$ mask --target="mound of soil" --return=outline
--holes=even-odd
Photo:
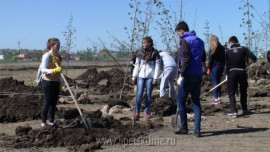
[[[16,135],[20,136],[25,135],[31,130],[33,130],[31,129],[33,128],[28,125],[24,126],[18,126],[15,131]]]
[[[144,122],[144,124],[140,123],[141,122],[136,123],[134,128],[131,127],[131,123],[122,124],[119,120],[115,120],[112,116],[108,117],[101,117],[98,111],[96,111],[88,115],[90,115],[93,122],[93,127],[90,132],[85,132],[83,128],[80,126],[70,128],[70,127],[61,128],[61,125],[57,128],[49,126],[39,129],[34,130],[31,128],[21,126],[17,128],[17,136],[5,136],[1,137],[4,141],[9,143],[5,145],[12,145],[12,147],[17,148],[43,147],[66,147],[70,150],[79,151],[90,151],[94,149],[100,149],[103,143],[107,143],[110,139],[111,143],[108,144],[127,144],[128,142],[132,142],[131,140],[127,141],[127,139],[135,139],[132,141],[139,141],[135,140],[142,136],[146,136],[150,129],[160,127],[160,125],[156,125],[151,122]],[[66,122],[62,122],[66,124]]]
[[[41,88],[37,87],[26,86],[24,83],[24,81],[21,81],[15,80],[11,77],[7,78],[0,79],[0,92],[17,93],[41,93]],[[0,97],[1,99],[1,95]]]
[[[266,62],[262,61],[264,62],[258,63],[252,63],[249,67],[249,75],[252,79],[256,79],[260,78],[269,79],[270,77],[270,64]]]
[[[15,96],[10,98],[6,98],[0,99],[0,123],[7,122],[15,122],[29,120],[40,119],[40,115],[41,107],[43,103],[43,96],[34,96],[26,95],[28,96],[23,95],[25,96]]]
[[[44,96],[28,95],[7,95],[5,96],[0,96],[0,123],[7,122],[13,122],[29,120],[38,119],[40,118],[40,111],[42,103],[43,97]],[[35,94],[40,94],[42,93],[41,88],[37,87],[26,86],[23,81],[19,81],[15,80],[11,77],[9,78],[4,78],[0,80],[0,92],[24,93]]]
[[[166,96],[164,96],[161,98],[157,97],[159,96],[154,96],[156,97],[154,98],[152,103],[151,104],[150,108],[151,114],[153,114],[159,116],[170,116],[176,113],[177,106],[176,102],[177,101]]]
[[[202,111],[202,115],[205,116],[214,116],[215,114],[216,113],[221,112],[225,114],[230,112],[230,107],[229,103],[226,103],[222,102],[221,104],[213,105],[214,104],[206,105],[202,105],[201,107]],[[240,105],[237,104],[237,109],[241,108]]]
[[[76,80],[83,80],[87,81],[92,79],[94,76],[98,74],[98,72],[96,68],[91,68],[93,69],[88,69],[82,74],[75,79]]]
[[[79,86],[85,88],[90,88],[90,92],[94,93],[92,94],[100,95],[104,94],[113,93],[119,92],[122,88],[124,79],[124,75],[120,69],[116,68],[112,68],[111,70],[107,71],[102,71],[98,73],[96,69],[94,67],[93,69],[89,69],[77,78],[75,79],[81,80],[85,83],[83,83]],[[132,91],[132,89],[130,86],[132,85],[131,82],[130,78],[128,77],[126,81],[126,85],[123,94],[125,94],[128,92]]]

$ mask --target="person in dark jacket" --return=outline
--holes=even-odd
[[[247,106],[247,88],[248,86],[246,68],[246,59],[251,58],[255,63],[257,59],[256,56],[252,54],[248,48],[240,46],[237,37],[233,36],[229,38],[229,43],[230,47],[231,48],[226,51],[225,59],[226,57],[226,69],[228,80],[227,84],[227,88],[230,104],[230,112],[228,115],[233,117],[237,117],[237,113],[236,104],[235,94],[237,86],[238,83],[240,87],[240,100],[243,112],[243,116],[244,115],[249,113]]]
[[[189,93],[191,93],[192,102],[195,115],[194,128],[194,134],[197,138],[201,136],[200,132],[201,114],[200,96],[201,84],[203,72],[203,62],[204,46],[204,42],[198,37],[194,31],[189,31],[189,28],[186,22],[182,21],[176,26],[175,30],[181,39],[180,44],[181,71],[179,77],[177,81],[178,86],[178,90],[177,103],[179,110],[181,122],[181,126],[173,131],[176,134],[187,134],[188,132],[187,114],[186,105],[186,100]]]
[[[136,56],[134,52],[132,50],[130,53],[130,61],[129,59],[130,64],[131,76],[132,78],[133,71],[135,66]]]
[[[225,48],[220,43],[217,36],[213,35],[210,38],[210,50],[207,74],[209,77],[211,74],[212,83],[213,87],[214,87],[220,83],[224,69],[225,63]],[[220,96],[221,98],[221,86],[214,90],[214,96],[215,100],[210,103],[216,104],[219,104],[221,101]]]
[[[268,51],[267,54],[267,60],[270,64],[270,51]]]

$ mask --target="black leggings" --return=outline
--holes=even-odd
[[[58,99],[58,97],[60,90],[60,83],[57,81],[52,81],[42,80],[42,88],[44,96],[44,100],[45,100],[43,105],[41,109],[41,118],[43,123],[46,123],[48,112],[49,114],[49,121],[53,123],[54,121],[55,110]]]

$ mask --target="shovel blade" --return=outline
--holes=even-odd
[[[180,119],[179,114],[177,119],[177,115],[172,115],[171,118],[171,124],[173,128],[174,128],[178,126],[180,126]]]
[[[86,130],[84,131],[90,131],[90,130],[92,127],[92,122],[90,118],[86,118],[83,116],[81,116],[83,128]]]

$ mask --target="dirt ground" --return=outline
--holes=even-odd
[[[80,123],[80,119],[70,98],[66,97],[68,94],[66,87],[57,106],[58,109],[56,115],[58,128],[50,128],[40,129],[40,116],[39,111],[43,102],[42,96],[21,95],[0,95],[0,151],[88,151],[92,150],[103,151],[187,151],[270,151],[270,89],[263,87],[270,83],[267,71],[265,72],[265,68],[257,68],[254,64],[252,72],[257,71],[257,76],[250,81],[250,97],[249,108],[253,114],[246,116],[242,116],[235,118],[228,117],[229,105],[228,98],[224,92],[222,99],[222,103],[218,105],[213,105],[209,103],[213,98],[212,93],[201,100],[203,113],[201,129],[202,134],[202,138],[195,138],[193,135],[193,119],[189,121],[189,131],[188,135],[176,135],[172,132],[172,128],[170,123],[171,115],[175,112],[176,108],[175,99],[171,100],[167,98],[162,99],[158,97],[158,88],[156,87],[153,93],[153,98],[150,121],[146,121],[142,118],[136,122],[134,129],[132,126],[132,118],[135,99],[134,86],[128,80],[123,93],[122,100],[118,101],[123,83],[123,74],[117,69],[100,65],[98,66],[75,63],[73,69],[69,69],[68,77],[75,80],[70,82],[75,95],[78,100],[83,111],[93,122],[93,128],[90,134],[85,133]],[[10,65],[5,69],[1,64],[0,73],[0,92],[8,92],[42,94],[41,90],[35,86],[34,82],[36,71],[31,64],[17,67]],[[206,91],[210,89],[209,79],[205,77],[202,91]],[[93,68],[97,68],[95,74],[88,71]],[[192,113],[192,108],[188,102],[188,112]],[[237,97],[238,104],[238,108],[241,109],[239,103],[239,97]],[[92,77],[87,77],[87,73],[91,73]],[[242,111],[240,109],[237,114],[241,115]],[[84,67],[75,68],[79,65],[83,65]],[[110,77],[116,77],[115,81]],[[82,102],[87,99],[88,102]]]

